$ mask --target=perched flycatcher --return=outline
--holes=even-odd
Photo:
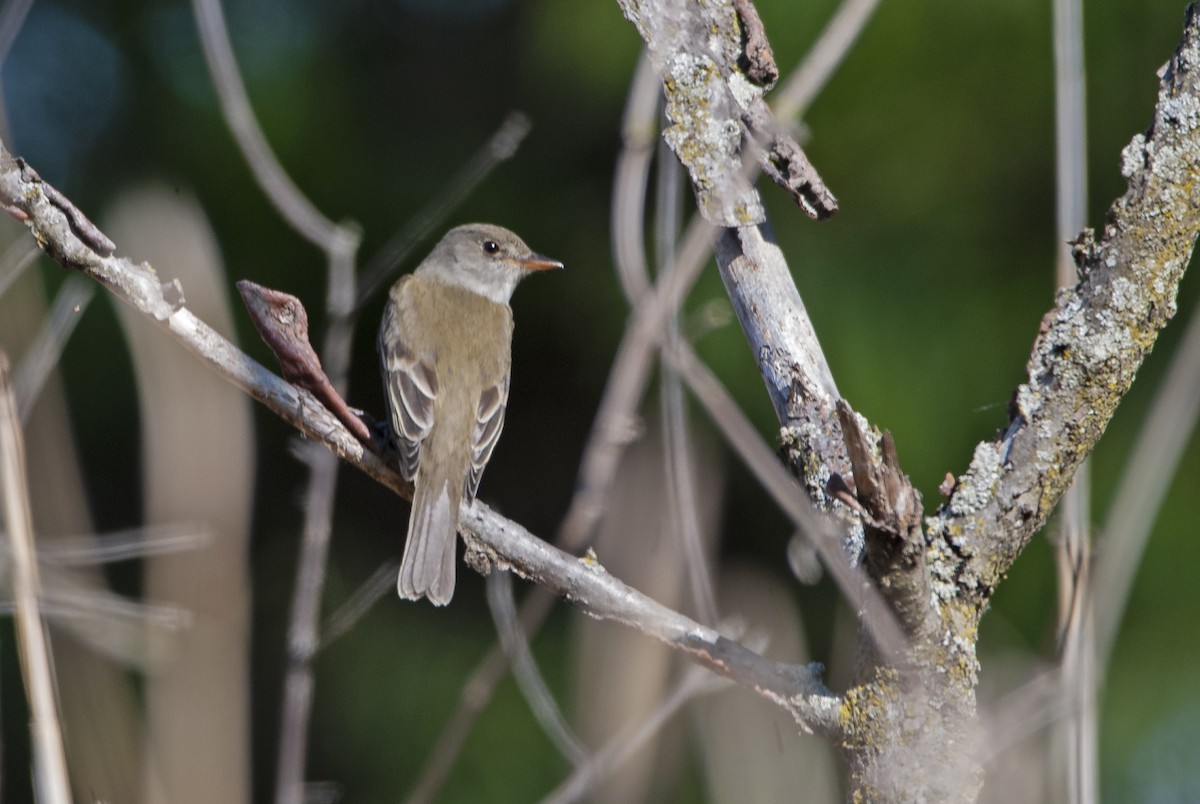
[[[455,588],[455,551],[461,501],[474,499],[482,474],[502,428],[510,378],[513,319],[508,302],[518,282],[532,272],[562,267],[561,263],[535,253],[515,234],[496,225],[468,224],[451,229],[412,274],[402,278],[390,289],[378,340],[395,447],[399,452],[401,473],[416,487],[398,582],[399,596],[414,600],[426,595],[435,606],[448,604]]]

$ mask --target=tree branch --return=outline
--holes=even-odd
[[[623,623],[688,655],[692,660],[750,688],[791,712],[804,727],[826,730],[836,729],[839,700],[819,683],[820,665],[794,665],[771,661],[715,631],[661,605],[608,574],[593,558],[578,559],[540,540],[478,501],[463,505],[461,516],[470,565],[482,569],[500,565],[557,593],[593,617]],[[298,430],[406,499],[411,499],[412,488],[393,467],[373,453],[308,393],[280,379],[236,348],[186,308],[177,282],[164,286],[151,266],[97,253],[75,233],[62,209],[48,198],[43,181],[31,179],[0,142],[0,203],[29,227],[38,243],[64,267],[82,272],[102,283],[116,296],[159,324],[221,377],[250,394]]]
[[[735,227],[763,223],[766,215],[759,197],[742,165],[741,155],[747,131],[764,142],[761,160],[764,168],[812,218],[825,218],[837,211],[837,203],[792,137],[776,124],[770,110],[760,102],[774,66],[764,32],[749,0],[695,4],[680,0],[617,0],[624,14],[635,26],[646,43],[650,57],[663,82],[666,98],[666,115],[672,124],[663,135],[691,176],[699,208],[705,219],[716,226]]]
[[[927,524],[930,537],[941,545],[961,594],[981,608],[1015,559],[1042,525],[1103,432],[1161,330],[1176,312],[1176,295],[1200,228],[1200,15],[1194,5],[1189,8],[1182,43],[1163,70],[1153,121],[1147,133],[1136,135],[1122,153],[1122,172],[1128,180],[1128,191],[1111,206],[1100,242],[1086,229],[1073,244],[1080,284],[1057,293],[1055,306],[1044,317],[1027,366],[1029,380],[1016,389],[1007,428],[996,440],[980,443],[966,474],[960,477],[949,499]]]

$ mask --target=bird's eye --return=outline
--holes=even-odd
[[[494,254],[499,251],[499,247],[498,243],[492,240],[487,240],[482,243],[482,247],[485,253],[490,254]]]

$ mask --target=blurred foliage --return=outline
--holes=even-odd
[[[535,127],[515,158],[500,167],[452,219],[493,221],[515,228],[537,249],[565,260],[568,271],[527,284],[516,296],[515,378],[507,425],[481,495],[537,534],[552,535],[572,491],[575,468],[627,314],[612,272],[607,218],[621,112],[640,42],[613,2],[374,0],[228,0],[224,5],[252,101],[278,157],[320,210],[362,225],[364,260],[418,210],[513,108],[528,112]],[[1049,4],[1024,0],[989,6],[934,0],[886,3],[806,118],[808,152],[843,205],[837,218],[815,226],[770,185],[762,190],[843,394],[876,423],[893,431],[903,463],[933,509],[943,473],[964,471],[975,443],[997,431],[1052,290],[1054,254],[1053,95]],[[256,187],[218,113],[187,3],[162,0],[43,0],[35,5],[2,74],[11,146],[85,209],[100,210],[117,188],[156,175],[199,195],[221,240],[231,282],[243,277],[302,296],[320,334],[324,286],[322,256],[285,227]],[[337,780],[352,801],[392,800],[413,782],[469,671],[493,642],[479,579],[465,571],[459,597],[447,612],[385,599],[354,632],[319,658],[310,778]],[[1148,748],[1200,704],[1194,685],[1200,645],[1190,631],[1199,603],[1179,569],[1198,562],[1200,449],[1194,435],[1139,574],[1105,692],[1101,763],[1111,800],[1139,800]],[[1091,222],[1100,228],[1107,204],[1125,188],[1118,171],[1118,150],[1149,122],[1159,68],[1179,40],[1183,2],[1098,0],[1086,6]],[[303,474],[287,450],[291,432],[261,411],[258,520],[254,545],[256,790],[263,796],[272,785],[284,638],[300,517],[295,505]],[[65,373],[98,521],[106,529],[138,524],[136,405],[126,356],[106,301],[93,305],[64,358]],[[443,800],[527,801],[549,790],[565,771],[509,682],[472,737]],[[343,477],[327,609],[400,548],[407,507],[353,472]],[[1050,552],[1040,538],[1015,567],[984,624],[981,654],[1013,647],[1053,654],[1054,592]],[[790,528],[736,465],[730,472],[725,550],[786,573],[782,556]],[[1177,325],[1151,358],[1096,454],[1094,515],[1097,523],[1169,356]],[[704,336],[699,348],[768,438],[774,430],[771,412],[743,338],[733,323]],[[784,74],[801,57],[837,4],[760,0],[758,5]],[[379,300],[363,316],[351,386],[351,404],[383,411],[373,343]],[[830,641],[833,595],[826,587],[797,592],[818,651]],[[557,691],[565,691],[565,614],[534,645]],[[692,294],[689,310],[723,295],[712,271]],[[245,347],[262,361],[270,358],[242,314],[238,321]],[[1186,281],[1179,308],[1191,316],[1200,296],[1194,276]],[[58,267],[42,264],[47,285],[61,282]]]

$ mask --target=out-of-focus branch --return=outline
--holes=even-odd
[[[877,7],[880,0],[844,0],[817,40],[785,82],[777,88],[772,106],[780,121],[792,121],[805,112],[845,57]]]
[[[354,308],[359,309],[368,302],[404,263],[415,245],[423,239],[496,168],[498,164],[512,157],[532,127],[528,117],[519,110],[509,114],[487,142],[460,168],[440,191],[366,262],[361,272]]]
[[[1056,729],[1065,748],[1066,796],[1067,804],[1096,804],[1099,795],[1097,730],[1095,633],[1090,605],[1091,525],[1090,464],[1081,463],[1060,507],[1057,538],[1051,537],[1055,547],[1059,594],[1059,629],[1063,692],[1073,703]],[[1087,174],[1086,167],[1086,113],[1082,0],[1053,0],[1055,75],[1056,184],[1057,231],[1056,287],[1073,287],[1078,280],[1068,241],[1086,225]]]
[[[1171,360],[1163,381],[1123,470],[1116,492],[1112,495],[1107,516],[1101,529],[1102,547],[1098,552],[1091,585],[1104,593],[1091,597],[1096,633],[1096,660],[1102,674],[1108,663],[1136,574],[1160,507],[1170,487],[1169,478],[1175,477],[1178,465],[1200,418],[1200,307],[1199,303],[1191,312],[1187,328]]]
[[[35,244],[20,239],[13,242],[0,258],[0,296],[3,296],[11,284],[17,280],[25,269],[42,253]]]
[[[512,666],[514,676],[532,712],[546,735],[564,758],[573,765],[578,766],[588,761],[588,751],[572,731],[539,671],[526,635],[519,625],[513,592],[511,574],[494,568],[487,578],[487,600],[502,647]]]
[[[94,295],[95,285],[75,276],[59,290],[47,320],[33,343],[29,346],[14,378],[14,391],[22,423],[26,422],[41,391],[58,362],[65,344]]]
[[[274,155],[256,119],[239,73],[221,6],[220,0],[193,0],[193,10],[204,53],[222,109],[222,113],[259,184],[278,211],[296,231],[322,250],[327,250],[330,244],[344,239],[341,227],[322,215],[293,182]]]
[[[346,387],[353,331],[352,315],[356,294],[355,267],[360,235],[356,227],[332,222],[314,206],[291,179],[271,149],[255,116],[238,69],[219,0],[193,0],[193,8],[202,46],[224,118],[259,185],[287,223],[326,254],[328,269],[326,307],[330,315],[323,346],[328,378],[307,388],[330,403],[361,439],[364,426],[355,426],[344,405],[337,406]],[[314,680],[310,661],[319,641],[318,628],[321,595],[324,585],[337,479],[337,462],[326,452],[309,452],[309,480],[304,499],[304,523],[288,633],[288,663],[284,683],[284,697],[275,799],[282,804],[298,804],[303,798],[305,756]],[[311,360],[317,358],[310,346]]]
[[[772,662],[713,630],[660,605],[608,574],[598,563],[570,555],[542,541],[477,501],[462,507],[462,525],[475,565],[500,565],[551,590],[594,617],[623,623],[688,655],[693,660],[744,685],[784,707],[810,728],[835,729],[839,698],[827,692],[818,679],[819,667]],[[155,322],[224,379],[241,388],[308,437],[404,497],[411,498],[412,489],[388,463],[370,451],[308,393],[294,387],[257,364],[184,307],[176,282],[165,287],[175,290],[176,299],[168,301],[157,275],[147,264],[137,265],[122,257],[100,255],[77,237],[62,211],[47,199],[40,183],[25,179],[17,162],[0,144],[0,202],[29,227],[39,243],[66,268],[83,272],[99,281],[119,298]]]
[[[24,446],[16,403],[9,380],[8,358],[0,351],[0,503],[11,556],[11,578],[16,611],[16,633],[22,673],[30,709],[35,789],[45,801],[70,803],[71,797],[56,698],[52,657],[39,605],[42,592],[38,570],[26,474]]]
[[[577,767],[574,772],[543,800],[543,804],[564,804],[585,799],[601,781],[639,752],[653,736],[659,732],[682,707],[698,696],[721,689],[727,682],[712,677],[698,668],[689,668],[682,679],[677,682],[669,695],[642,721],[616,735],[591,757],[588,762]]]

